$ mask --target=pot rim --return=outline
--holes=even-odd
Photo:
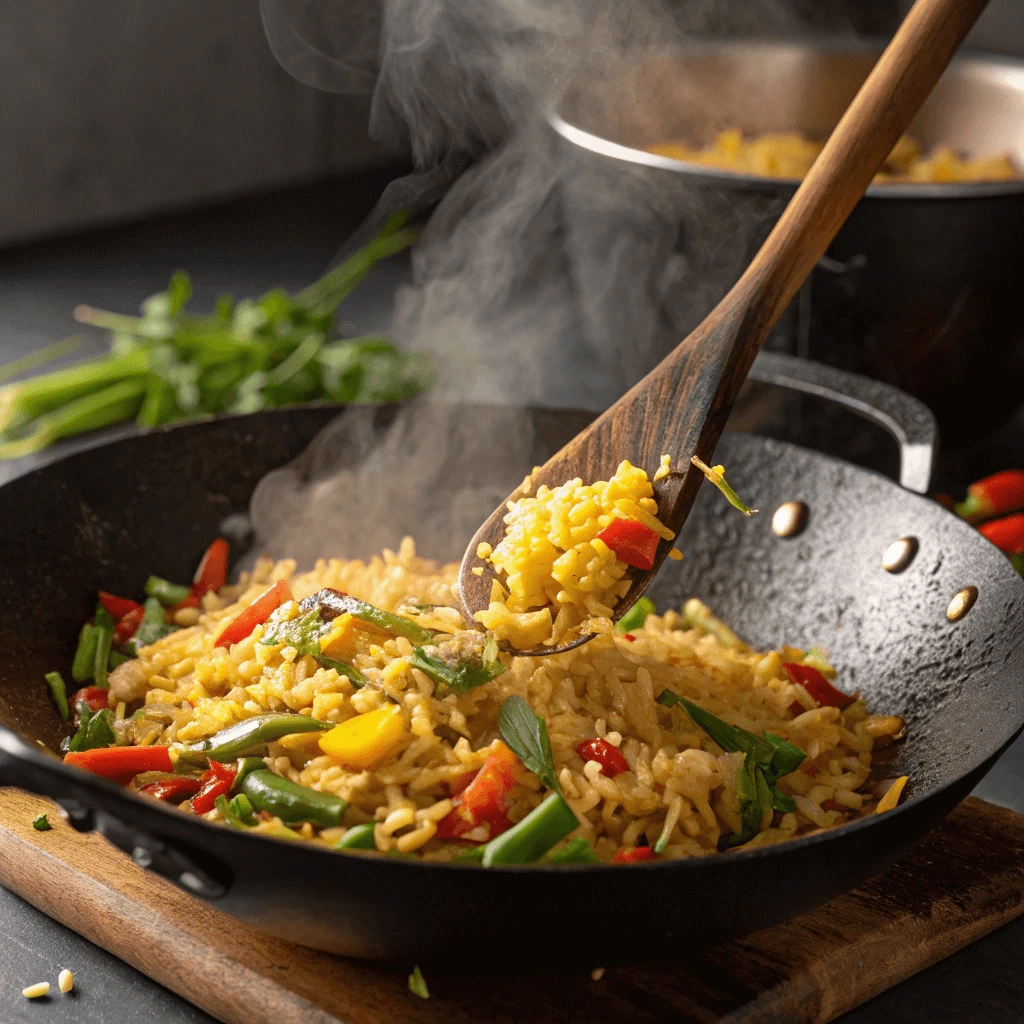
[[[802,179],[762,176],[703,165],[659,155],[621,143],[578,127],[561,110],[570,88],[545,114],[549,126],[567,142],[603,157],[691,177],[699,183],[758,193],[791,196],[799,186]],[[967,200],[1024,195],[1024,177],[1008,181],[929,183],[900,182],[869,185],[864,194],[870,200],[913,200],[934,201]],[[886,42],[871,38],[860,42],[778,37],[774,39],[693,42],[681,47],[666,48],[645,56],[644,60],[771,47],[840,54],[880,54]],[[1008,69],[1020,75],[1024,94],[1024,59],[969,50],[951,61],[951,68],[972,66],[995,70]]]

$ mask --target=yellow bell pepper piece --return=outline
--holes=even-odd
[[[352,638],[350,633],[353,617],[350,613],[344,613],[334,619],[331,630],[321,638],[320,644],[321,652],[325,656],[338,659],[343,659],[352,653]]]
[[[897,805],[904,788],[909,780],[909,776],[904,776],[896,779],[895,781],[885,794],[879,801],[876,808],[876,813],[883,813],[893,810]]]
[[[344,722],[319,737],[319,744],[322,751],[353,769],[367,769],[382,760],[398,746],[407,733],[405,722],[400,708],[393,703],[373,711],[359,715]]]

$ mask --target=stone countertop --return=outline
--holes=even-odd
[[[0,363],[74,332],[70,311],[78,302],[128,312],[148,295],[163,288],[172,270],[183,266],[192,273],[198,306],[211,305],[218,292],[252,296],[276,284],[295,289],[317,277],[368,210],[387,177],[379,173],[311,185],[146,222],[38,243],[0,253]],[[6,1023],[89,1020],[90,1024],[199,1024],[213,1019],[8,892],[0,888],[0,1018]],[[879,1024],[1018,1021],[1024,1017],[1024,984],[1019,966],[1024,955],[1024,917],[844,1016],[842,1024]],[[348,330],[371,330],[386,324],[391,298],[408,267],[396,260],[377,269],[346,305],[343,320]],[[978,795],[1024,812],[1024,741],[1010,749],[976,791]],[[66,966],[76,974],[76,995],[31,1003],[19,995],[23,986],[48,979],[56,992],[56,973]],[[1022,464],[1024,429],[1019,419],[1002,433],[988,453],[974,453],[970,465],[1009,455]],[[951,487],[965,458],[956,456],[939,465],[947,486]],[[20,467],[0,467],[0,482]]]

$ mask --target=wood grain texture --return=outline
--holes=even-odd
[[[822,1024],[1020,915],[1024,910],[1024,816],[970,797],[905,859],[867,884],[787,923],[677,962],[609,969],[598,982],[581,973],[481,977],[429,972],[430,1000],[420,1000],[406,991],[407,970],[330,956],[255,932],[140,868],[96,835],[79,835],[62,822],[52,804],[9,788],[0,792],[0,881],[42,910],[229,1024],[443,1024],[518,1024],[529,1019],[564,1024],[651,1024],[662,1022]],[[53,831],[33,831],[31,819],[48,809]]]
[[[693,454],[710,463],[729,413],[759,349],[864,192],[902,132],[906,130],[963,39],[986,5],[988,0],[918,0],[869,75],[752,263],[706,319],[660,364],[532,476],[532,488],[543,483],[555,487],[578,477],[588,482],[609,479],[624,458],[653,475],[663,453],[671,454],[676,471],[655,486],[661,521],[678,534],[704,476],[688,462]],[[469,543],[460,571],[460,596],[469,615],[488,606],[493,573],[475,554],[481,541],[496,546],[504,534],[504,504],[495,511]],[[616,609],[619,616],[646,590],[672,545],[662,540],[651,571],[630,570],[631,587]],[[482,566],[483,576],[471,573]]]

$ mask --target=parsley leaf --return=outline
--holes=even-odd
[[[547,787],[563,795],[554,767],[550,744],[544,719],[535,713],[527,702],[520,696],[514,695],[505,699],[499,712],[498,727],[504,741],[519,758],[528,770],[536,774]]]

